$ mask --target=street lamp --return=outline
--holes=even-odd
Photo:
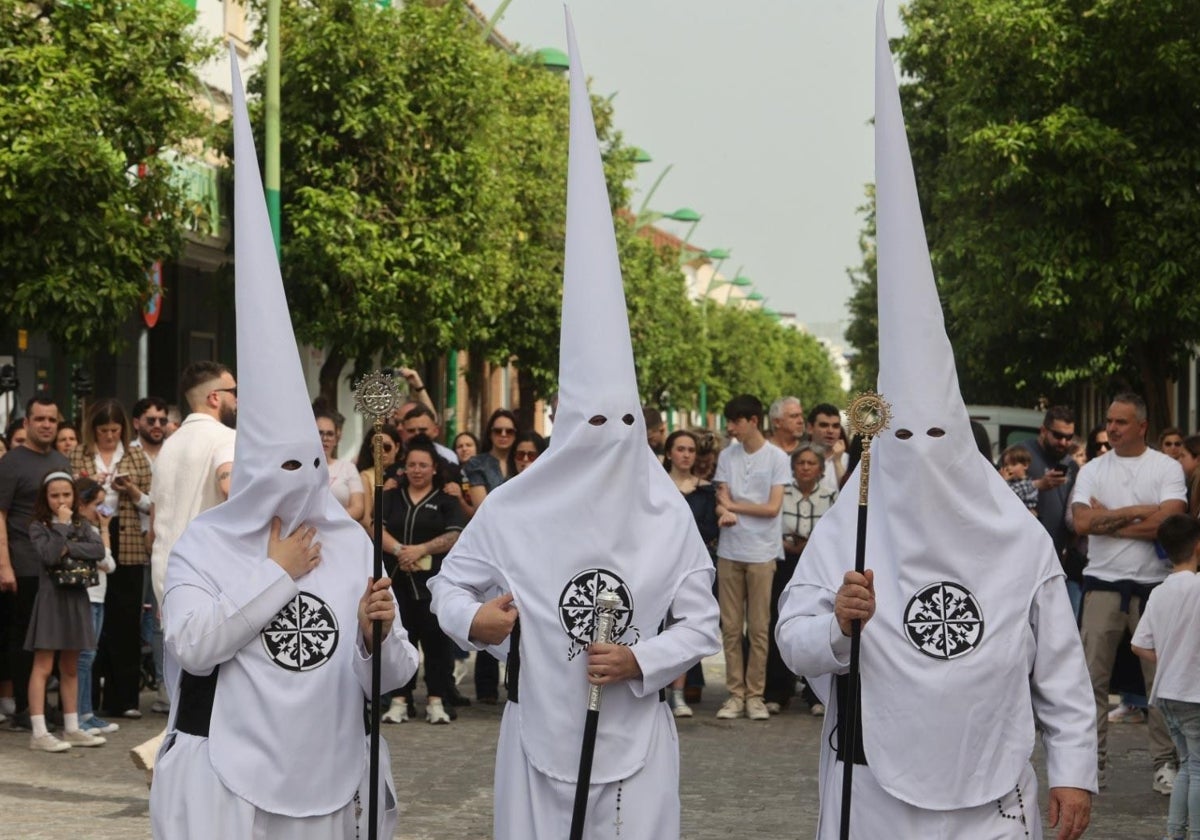
[[[545,69],[557,72],[563,72],[569,70],[569,58],[563,51],[553,47],[545,47],[535,52],[534,56],[537,62]]]

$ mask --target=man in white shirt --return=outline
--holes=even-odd
[[[790,456],[805,437],[805,417],[801,401],[796,396],[786,396],[778,399],[771,404],[769,411],[771,434],[767,440]]]
[[[789,458],[779,447],[769,445],[761,429],[763,406],[753,395],[738,395],[724,406],[728,433],[735,441],[720,454],[715,476],[718,504],[737,516],[737,523],[721,531],[718,546],[718,596],[726,670],[726,683],[731,696],[716,713],[719,719],[735,719],[744,715],[753,721],[770,718],[764,699],[772,585],[777,559],[782,557],[781,512],[785,486],[791,481]],[[747,629],[750,644],[748,662],[742,655],[743,624]]]
[[[156,605],[162,603],[168,556],[176,540],[198,514],[223,502],[228,496],[234,451],[237,399],[237,383],[229,369],[220,363],[204,361],[191,364],[182,372],[180,385],[191,412],[173,435],[165,441],[154,464],[154,504],[151,515],[151,574]],[[131,749],[131,758],[136,766],[147,771],[147,779],[152,777],[154,758],[162,739],[161,734]],[[161,686],[158,701],[169,710],[169,686]]]
[[[848,456],[844,439],[840,412],[836,406],[828,403],[821,403],[811,408],[808,419],[809,431],[813,441],[824,447],[825,453],[825,467],[821,484],[829,490],[839,490],[848,466]]]
[[[1079,472],[1070,502],[1077,532],[1090,537],[1084,587],[1081,635],[1097,708],[1098,763],[1101,788],[1106,783],[1108,691],[1117,650],[1126,629],[1135,633],[1149,592],[1167,577],[1169,562],[1158,557],[1154,542],[1159,525],[1171,514],[1182,513],[1186,510],[1186,490],[1182,468],[1177,461],[1146,446],[1147,408],[1141,397],[1130,393],[1115,396],[1106,416],[1106,425],[1112,452],[1088,462]],[[1148,727],[1155,770],[1153,788],[1161,793],[1170,794],[1175,774],[1174,749],[1160,712],[1151,708]],[[1142,669],[1147,687],[1154,681],[1154,663],[1142,661]]]

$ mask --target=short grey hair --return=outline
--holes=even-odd
[[[1112,398],[1112,402],[1132,405],[1135,410],[1135,417],[1138,422],[1146,422],[1148,415],[1147,406],[1145,400],[1138,394],[1131,392],[1124,392],[1116,395]]]
[[[768,413],[768,417],[772,421],[782,418],[785,406],[793,404],[803,411],[803,407],[800,399],[794,396],[784,396],[774,401],[770,406]]]

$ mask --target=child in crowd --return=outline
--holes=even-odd
[[[1132,640],[1132,650],[1138,657],[1158,665],[1149,699],[1161,710],[1179,756],[1179,769],[1170,798],[1167,823],[1167,840],[1200,840],[1200,685],[1193,676],[1200,672],[1200,578],[1196,574],[1200,543],[1200,521],[1186,514],[1176,514],[1165,519],[1158,529],[1157,538],[1169,557],[1174,570],[1150,595]]]
[[[104,745],[105,738],[81,730],[77,711],[78,689],[77,667],[80,651],[95,648],[96,640],[86,586],[55,582],[55,572],[69,560],[95,564],[105,557],[105,547],[92,527],[79,518],[75,510],[75,485],[69,473],[55,471],[45,477],[35,502],[29,536],[41,562],[41,576],[24,645],[35,655],[28,685],[28,702],[32,730],[30,749],[50,752],[64,752],[73,746],[90,747]],[[64,734],[61,740],[48,732],[45,717],[46,687],[57,653],[59,662],[59,692],[64,721]]]
[[[1037,514],[1038,492],[1033,483],[1027,476],[1027,472],[1032,461],[1031,455],[1027,449],[1018,445],[1013,445],[1004,450],[1001,456],[1001,464],[1000,473],[1028,509],[1035,515]]]
[[[100,636],[104,619],[104,606],[107,584],[107,573],[115,570],[116,564],[111,552],[109,526],[114,510],[105,507],[106,495],[103,486],[89,478],[84,477],[76,480],[76,490],[79,498],[78,515],[96,531],[104,546],[104,558],[97,563],[98,583],[86,590],[90,604],[92,625],[96,639]],[[92,701],[92,666],[96,656],[95,646],[80,652],[78,664],[79,691],[78,712],[81,729],[94,734],[105,734],[117,731],[120,726],[94,715]]]

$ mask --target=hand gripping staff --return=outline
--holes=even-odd
[[[591,773],[598,727],[599,713],[603,686],[593,684],[590,689],[583,736],[569,840],[582,840],[586,815]],[[595,610],[596,614],[593,637],[593,643],[606,644],[610,642],[617,609],[622,605],[620,599],[615,592],[605,591],[597,595]]]
[[[384,421],[400,403],[394,379],[388,374],[374,372],[363,377],[357,384],[354,391],[357,410],[372,420],[374,428],[373,446],[374,480],[373,553],[374,557],[373,578],[378,581],[384,576],[382,550],[383,514],[382,495],[383,489],[382,428]],[[379,758],[381,711],[380,703],[382,622],[377,619],[372,622],[372,679],[370,704],[368,828],[368,840],[378,840],[379,790]]]
[[[868,391],[861,394],[852,401],[847,411],[849,425],[852,433],[862,436],[862,446],[855,558],[855,571],[862,575],[865,569],[865,546],[867,529],[868,495],[870,476],[870,448],[873,437],[886,428],[889,421],[890,406],[880,395]],[[860,726],[860,672],[861,620],[855,619],[852,623],[850,660],[846,683],[845,716],[837,722],[843,728],[845,748],[842,753],[843,775],[841,807],[840,840],[849,840],[854,759]]]

